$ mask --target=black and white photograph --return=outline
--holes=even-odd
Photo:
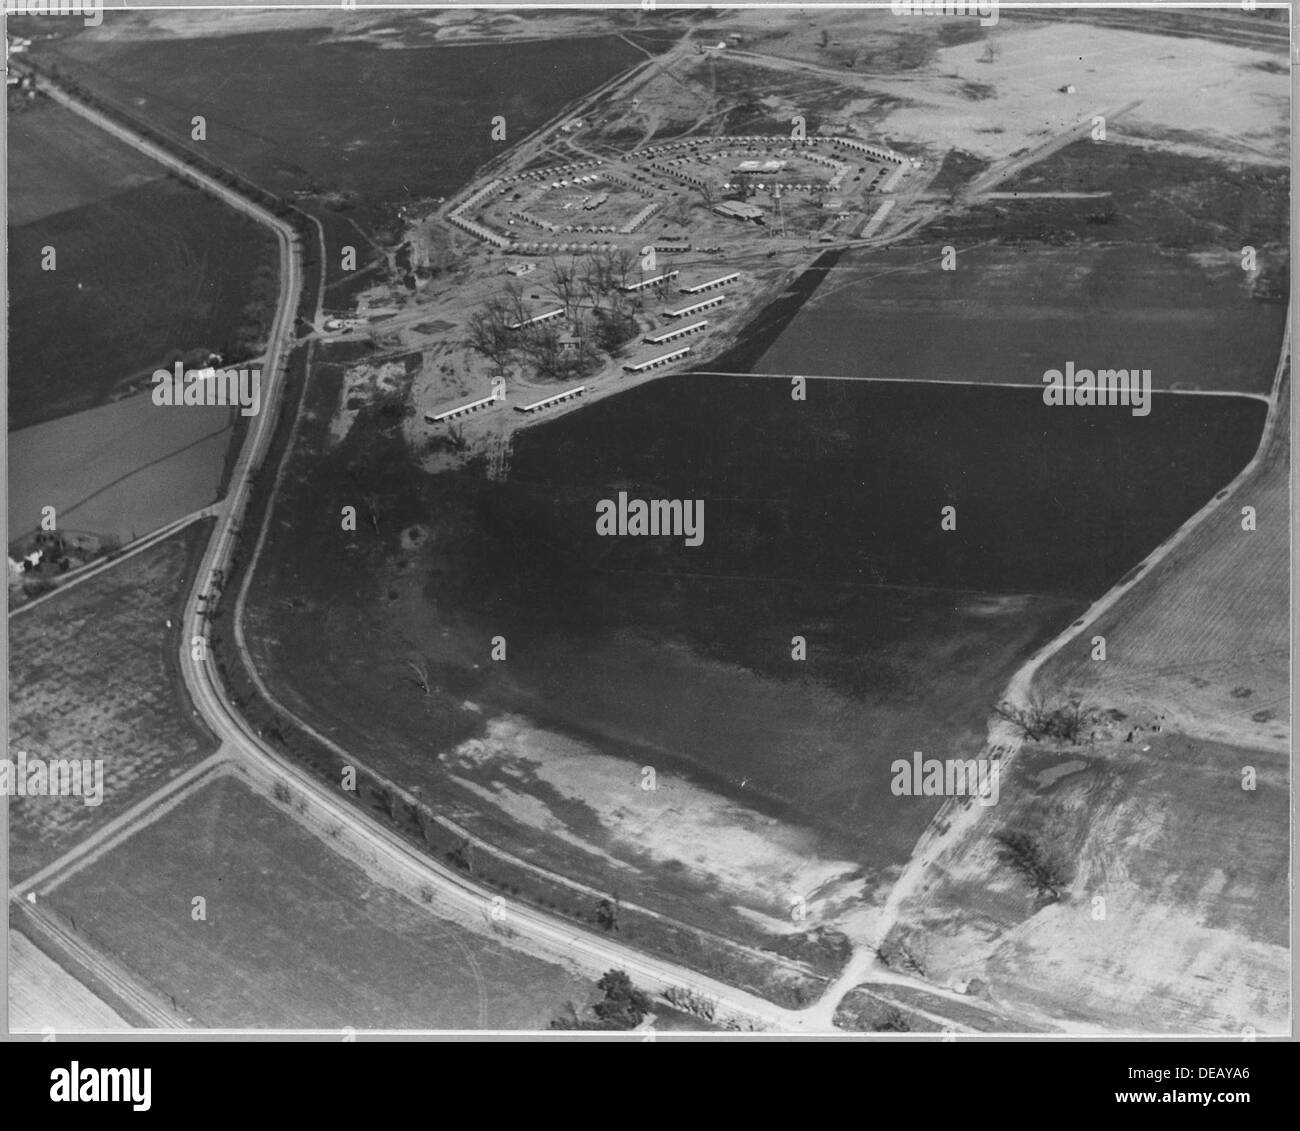
[[[362,1042],[385,1036],[547,1042],[1067,1042],[1058,1059],[1093,1040],[1264,1042],[1292,1037],[1291,8],[1281,3],[1091,5],[906,2],[786,5],[156,5],[116,0],[5,0],[7,755],[0,763],[7,857],[6,1032],[17,1041],[111,1038],[94,1062],[65,1053],[39,1095],[146,1109],[148,1090],[126,1036]],[[1161,1046],[1120,1086],[1194,1105],[1249,1102],[1249,1079],[1168,1077]]]

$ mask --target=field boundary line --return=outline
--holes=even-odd
[[[144,1025],[133,1025],[132,1030],[185,1030],[191,1028],[167,1008],[151,989],[117,961],[102,952],[61,924],[54,915],[11,894],[10,901],[10,928],[26,934],[30,941],[78,981],[112,1008],[122,1009],[111,1000],[107,1000],[94,983],[99,982],[131,1012],[143,1020]]]
[[[1281,402],[1280,393],[1289,373],[1292,344],[1292,312],[1289,308],[1268,405],[1269,409],[1255,453],[1242,470],[1156,548],[1127,572],[1124,578],[1094,602],[1079,618],[1030,657],[1013,675],[1001,700],[1023,708],[1035,676],[1045,663],[1150,576],[1160,564],[1255,475],[1274,441]],[[878,912],[872,915],[873,940],[869,944],[873,950],[881,945],[897,921],[901,904],[917,893],[934,857],[943,849],[952,846],[970,834],[987,807],[971,805],[969,797],[947,799],[918,838],[907,864]],[[992,717],[981,756],[999,759],[1003,776],[1026,741],[1007,720]]]
[[[742,377],[781,380],[833,381],[971,387],[993,390],[1001,388],[1043,390],[1045,385],[1020,382],[997,382],[943,378],[924,378],[857,376],[822,374],[741,373],[704,370],[689,370],[680,375],[692,376],[737,378]],[[1273,404],[1273,393],[1203,389],[1161,389],[1151,388],[1151,395],[1234,397],[1254,399],[1269,405]]]
[[[155,821],[212,781],[231,772],[232,760],[230,751],[224,742],[218,750],[143,799],[60,857],[11,889],[13,894],[25,897],[29,893],[46,894],[54,890],[69,878],[95,862],[107,852]]]

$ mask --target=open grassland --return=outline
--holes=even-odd
[[[1198,737],[1283,753],[1290,747],[1290,666],[1290,383],[1288,378],[1270,446],[1245,489],[1213,514],[1126,597],[1081,637],[1070,642],[1039,672],[1038,685],[1057,693],[1076,694],[1100,708],[1116,708],[1146,727],[1154,722]],[[1106,660],[1092,660],[1092,637],[1100,635],[1106,640]],[[1243,530],[1245,505],[1255,508],[1254,530]]]
[[[589,984],[558,967],[509,948],[482,923],[475,928],[447,919],[433,900],[423,907],[383,886],[234,777],[223,776],[53,889],[46,900],[89,941],[127,966],[198,1026],[276,1028],[541,1029],[572,999],[581,1008],[589,995]],[[195,896],[206,900],[203,919],[192,917]]]
[[[256,223],[199,191],[166,176],[145,179],[133,151],[118,141],[104,141],[92,127],[66,109],[39,104],[16,117],[10,137],[10,191],[21,207],[10,217],[8,261],[10,286],[9,429],[18,429],[108,401],[120,387],[191,349],[226,350],[250,318],[250,287],[257,271],[275,263],[274,240]],[[56,269],[44,270],[45,248],[54,248]],[[41,210],[36,202],[47,198],[67,206]],[[47,123],[57,142],[48,150],[43,136]],[[97,193],[89,178],[105,177]]]
[[[21,749],[38,758],[104,759],[103,804],[88,807],[80,797],[10,797],[10,876],[15,882],[37,871],[216,748],[215,740],[192,712],[177,669],[179,644],[179,613],[210,524],[200,522],[10,620],[10,714],[9,757]]]

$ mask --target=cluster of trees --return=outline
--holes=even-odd
[[[603,991],[604,997],[581,1015],[572,1002],[567,1004],[565,1013],[551,1021],[549,1027],[553,1030],[634,1030],[651,1011],[651,1003],[648,996],[634,987],[627,972],[611,968],[597,983],[597,988]]]
[[[569,379],[586,376],[600,364],[602,354],[613,355],[639,331],[634,312],[642,307],[642,293],[629,293],[621,289],[643,276],[640,256],[632,249],[616,249],[563,260],[554,258],[539,275],[536,286],[563,309],[563,319],[523,326],[533,314],[517,281],[508,283],[501,294],[489,300],[469,317],[468,330],[470,346],[503,371],[512,365],[525,366],[544,379]],[[577,344],[563,344],[566,322],[572,329]]]
[[[995,709],[995,714],[1015,725],[1024,737],[1034,741],[1049,739],[1072,745],[1077,745],[1084,729],[1095,721],[1096,713],[1077,699],[1070,699],[1062,703],[1051,703],[1044,696],[1034,695],[1023,708],[1004,702]]]

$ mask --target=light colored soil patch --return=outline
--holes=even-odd
[[[51,1028],[56,1034],[131,1029],[130,1025],[108,1005],[19,932],[11,930],[8,935],[9,1027],[14,1032],[35,1032]]]
[[[341,388],[339,402],[330,425],[330,440],[333,445],[340,443],[348,436],[361,410],[380,397],[392,395],[400,390],[404,376],[404,366],[399,362],[390,362],[374,366],[363,364],[350,367],[345,372]]]
[[[490,720],[485,737],[464,742],[441,758],[462,781],[489,776],[492,784],[478,792],[521,822],[583,846],[585,850],[633,866],[643,861],[683,868],[694,878],[718,891],[719,897],[747,907],[767,930],[800,930],[815,924],[858,890],[856,864],[817,858],[808,835],[679,778],[657,773],[653,791],[641,787],[648,778],[639,768],[567,738],[532,727],[522,718],[507,716]],[[573,827],[567,813],[559,817],[552,807],[582,805],[597,825],[582,839],[565,830]],[[797,897],[806,901],[807,917],[799,923],[791,919],[790,905]]]
[[[43,506],[55,506],[59,528],[115,536],[125,543],[214,502],[221,475],[232,419],[231,408],[199,406],[165,407],[154,405],[150,394],[142,394],[17,431],[9,438],[9,537],[16,538],[39,527]]]
[[[1289,901],[1286,756],[1202,742],[1164,731],[1147,735],[1142,745],[1124,742],[1121,722],[1085,758],[1089,768],[1045,783],[1056,760],[1033,746],[1019,756],[999,805],[969,836],[945,848],[933,861],[929,884],[906,901],[896,934],[920,955],[929,979],[948,986],[979,978],[997,1009],[1032,1021],[1132,1033],[1240,1033],[1248,1026],[1261,1034],[1284,1032],[1290,1007],[1286,913]],[[1038,908],[1026,883],[999,860],[998,832],[1027,831],[1067,862],[1071,878],[1062,901]],[[1241,789],[1244,767],[1255,770],[1256,789]]]
[[[934,151],[960,148],[989,159],[999,159],[1086,118],[1140,99],[1141,105],[1122,118],[1124,130],[1156,137],[1175,129],[1186,151],[1205,156],[1281,164],[1287,162],[1288,75],[1273,73],[1256,65],[1276,59],[1276,54],[1192,38],[1176,39],[1075,23],[1031,26],[1006,18],[986,36],[999,50],[995,63],[983,63],[985,39],[940,49],[931,65],[935,79],[921,86],[910,71],[905,78],[873,80],[872,89],[909,100],[887,112],[879,127],[896,145],[918,145]],[[972,81],[993,86],[993,97],[973,100],[963,89]],[[1075,85],[1073,95],[1058,92],[1064,85]],[[1001,128],[999,134],[985,132],[991,122]],[[865,113],[873,106],[869,99],[857,111]]]

